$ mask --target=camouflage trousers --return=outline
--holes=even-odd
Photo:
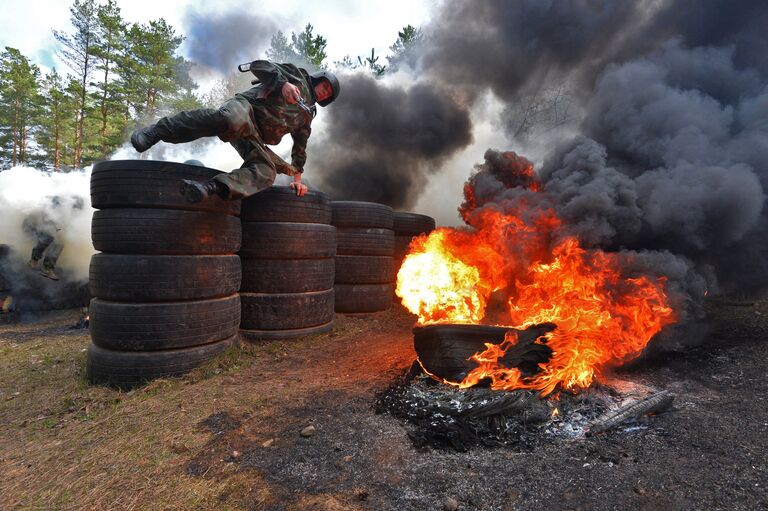
[[[59,239],[54,235],[29,221],[25,220],[22,227],[24,232],[34,237],[36,243],[32,250],[30,260],[36,262],[43,259],[43,267],[49,269],[54,269],[58,259],[63,249],[63,245]]]
[[[205,137],[217,136],[225,142],[230,142],[244,160],[243,165],[229,173],[219,175],[214,179],[226,185],[229,191],[229,199],[237,199],[247,197],[273,185],[277,172],[290,175],[295,174],[295,169],[265,145],[254,119],[251,105],[246,98],[236,97],[227,101],[218,109],[200,109],[184,111],[172,116],[161,118],[156,125],[157,133],[162,141],[172,143],[185,143]]]

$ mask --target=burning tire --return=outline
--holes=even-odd
[[[241,293],[242,311],[241,328],[248,330],[287,330],[300,329],[325,324],[331,321],[334,316],[334,289],[303,293],[270,294],[252,293]]]
[[[241,279],[241,268],[239,256],[233,255],[197,256],[176,255],[172,256],[96,254],[91,258],[90,273],[90,285],[92,296],[106,300],[132,302],[149,302],[195,300],[228,296],[238,291]]]
[[[250,342],[254,342],[291,339],[316,335],[331,332],[333,329],[333,320],[324,324],[316,326],[298,329],[266,330],[240,329],[240,335],[243,340]]]
[[[291,260],[255,259],[242,259],[242,267],[243,277],[240,292],[278,293],[302,293],[332,289],[334,281],[334,257],[320,259],[295,259]]]
[[[394,233],[392,230],[380,228],[339,228],[337,232],[338,244],[337,255],[378,256],[392,256],[394,249]]]
[[[333,226],[321,224],[273,222],[245,222],[243,226],[243,241],[240,255],[245,258],[272,259],[313,259],[333,257],[336,252],[336,230]]]
[[[369,202],[347,201],[335,201],[333,204],[333,213],[331,222],[334,226],[347,228],[352,227],[361,227],[378,228],[392,230],[394,221],[392,208],[388,206],[381,204]]]
[[[466,324],[437,324],[414,328],[414,347],[423,367],[431,374],[455,382],[461,382],[478,364],[470,359],[471,355],[484,351],[486,343],[498,344],[504,341],[506,333],[514,329],[506,327]],[[552,324],[547,323],[532,326],[524,330],[518,330],[518,343],[508,350],[502,360],[506,367],[517,367],[525,374],[535,373],[538,369],[538,364],[548,361],[552,353],[550,347],[534,342],[556,327]]]
[[[240,319],[240,301],[238,293],[227,297],[207,300],[154,303],[135,303],[113,302],[100,299],[92,299],[90,306],[90,330],[93,343],[104,349],[123,351],[149,351],[184,348],[208,344],[237,335]]]
[[[143,209],[121,208],[96,211],[93,216],[91,231],[94,248],[99,251],[108,253],[158,255],[198,255],[235,253],[240,249],[241,229],[240,220],[236,217],[206,212],[159,209]]]
[[[128,389],[160,377],[173,377],[182,375],[214,357],[219,355],[229,348],[236,347],[239,343],[236,335],[221,341],[193,347],[169,350],[145,351],[119,351],[106,349],[93,344],[89,344],[86,368],[87,377],[93,383],[113,386],[123,389]]]
[[[346,284],[379,284],[391,282],[393,271],[393,258],[388,256],[357,256],[337,255],[335,259],[335,282]]]
[[[243,201],[241,219],[245,222],[287,222],[321,224],[330,224],[332,216],[331,200],[328,196],[322,193],[311,191],[302,197],[297,197],[295,191],[287,187],[273,186]]]
[[[214,169],[171,162],[132,160],[116,160],[96,163],[91,174],[91,198],[93,207],[97,209],[130,208],[153,208],[201,211],[238,216],[240,211],[240,201],[226,201],[215,197],[195,204],[187,202],[180,192],[180,179],[188,179],[206,181],[222,173]]]
[[[416,235],[429,233],[435,229],[436,225],[435,219],[426,215],[416,213],[402,212],[394,212],[394,218],[393,229],[395,232],[396,236],[407,236],[411,237]]]
[[[341,284],[337,283],[335,286],[335,308],[336,312],[347,313],[364,313],[382,311],[387,309],[391,306],[394,285],[392,283],[380,284]]]

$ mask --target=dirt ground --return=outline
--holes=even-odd
[[[402,376],[414,359],[411,334],[412,318],[399,309],[365,317],[338,316],[335,333],[299,341],[270,343],[234,351],[181,379],[157,381],[128,393],[88,385],[83,376],[88,331],[68,329],[78,318],[78,311],[60,312],[0,327],[0,509],[202,509],[305,510],[441,510],[447,497],[456,499],[461,510],[634,509],[768,509],[768,418],[766,369],[768,365],[768,303],[710,306],[714,328],[704,345],[684,353],[660,355],[621,371],[620,378],[670,390],[677,396],[673,410],[654,418],[649,429],[571,440],[545,441],[524,452],[506,448],[479,448],[463,453],[446,450],[417,450],[411,444],[404,425],[392,416],[376,414],[372,406],[377,396]],[[316,435],[304,438],[299,432],[310,424]]]

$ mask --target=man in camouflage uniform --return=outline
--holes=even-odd
[[[316,112],[315,103],[325,106],[337,98],[340,89],[336,76],[329,72],[310,73],[291,64],[277,64],[257,59],[248,68],[256,77],[259,84],[224,103],[219,109],[200,109],[181,112],[173,116],[161,118],[156,124],[136,131],[130,139],[136,151],[144,152],[157,142],[184,143],[203,137],[214,136],[231,143],[244,160],[242,167],[203,183],[183,179],[180,192],[191,202],[198,202],[214,194],[227,199],[237,199],[250,196],[273,184],[277,172],[293,176],[292,186],[300,196],[307,192],[307,187],[300,181],[306,159],[306,144],[311,132],[311,122]],[[267,145],[277,145],[288,132],[294,138],[290,165],[274,153]]]
[[[67,217],[65,208],[69,208],[73,211],[82,210],[85,204],[82,198],[74,195],[68,197],[56,195],[48,197],[45,205],[29,213],[22,222],[22,231],[35,240],[35,245],[32,250],[30,259],[27,264],[32,269],[37,271],[40,275],[53,280],[60,280],[55,270],[58,259],[64,247],[62,240],[59,234],[62,229],[52,216],[60,220]]]

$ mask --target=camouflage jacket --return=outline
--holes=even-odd
[[[290,133],[293,140],[293,145],[290,164],[302,173],[306,159],[306,145],[311,132],[311,123],[316,107],[316,100],[307,71],[292,64],[277,64],[263,60],[251,62],[251,70],[260,81],[258,85],[238,95],[248,100],[252,107],[256,124],[265,144],[277,145],[284,135]],[[292,105],[285,102],[282,95],[282,87],[287,81],[299,87],[305,103],[312,111],[312,115],[298,105]]]

